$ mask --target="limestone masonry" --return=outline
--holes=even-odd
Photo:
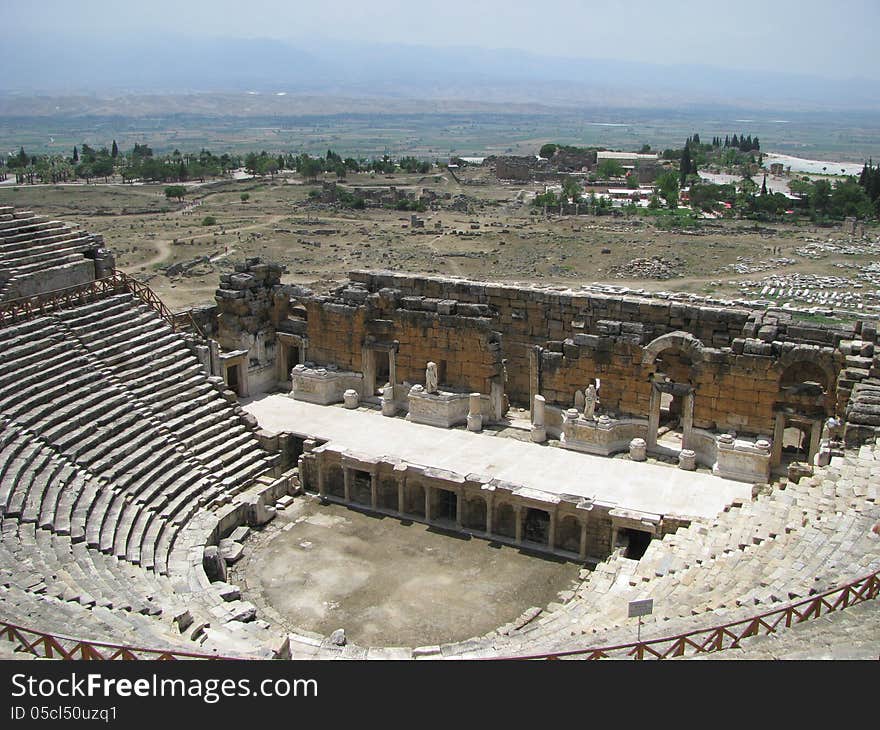
[[[21,658],[51,644],[54,652],[130,652],[116,647],[255,658],[420,658],[520,656],[631,642],[626,602],[652,597],[656,612],[645,620],[643,636],[664,636],[743,619],[876,573],[880,565],[880,446],[880,364],[876,319],[831,326],[797,321],[782,310],[749,309],[673,295],[616,294],[592,289],[544,288],[360,270],[327,295],[282,282],[281,266],[250,258],[220,277],[215,304],[172,315],[147,287],[118,271],[100,238],[13,208],[0,207],[0,623],[8,628],[1,655]],[[323,637],[279,623],[264,598],[235,583],[234,565],[255,548],[248,538],[298,499],[330,502],[571,561],[581,573],[576,587],[481,636],[423,647],[363,647],[350,640],[356,626]],[[53,635],[55,644],[23,640],[25,629]],[[79,639],[109,645],[83,650]]]

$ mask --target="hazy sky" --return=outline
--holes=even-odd
[[[726,2],[679,0],[551,0],[524,2],[513,0],[445,0],[441,2],[410,0],[315,0],[283,2],[262,0],[144,0],[138,3],[115,0],[0,0],[0,20],[5,33],[109,32],[118,37],[147,31],[210,36],[266,37],[301,42],[303,38],[328,38],[443,46],[455,45],[520,49],[548,55],[672,63],[692,63],[736,68],[771,69],[841,78],[880,78],[880,45],[875,40],[880,24],[880,0],[730,0]]]

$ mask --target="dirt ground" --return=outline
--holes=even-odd
[[[13,205],[76,224],[101,235],[116,253],[118,267],[147,281],[172,309],[211,303],[220,273],[231,268],[234,261],[253,256],[279,261],[288,268],[284,280],[323,289],[345,278],[348,271],[359,268],[382,268],[398,271],[572,286],[601,282],[651,290],[686,291],[707,295],[737,296],[744,282],[774,275],[828,274],[854,276],[877,259],[874,250],[824,251],[803,256],[803,246],[818,240],[844,246],[853,239],[840,225],[818,229],[810,224],[756,224],[750,221],[704,221],[698,230],[668,231],[643,216],[545,215],[527,202],[544,184],[498,182],[483,168],[467,168],[456,181],[446,170],[431,174],[353,175],[343,184],[353,187],[396,187],[414,191],[431,190],[439,196],[436,209],[417,214],[425,228],[411,228],[409,212],[380,208],[354,210],[316,202],[308,197],[321,184],[305,184],[293,173],[269,179],[230,180],[192,186],[184,202],[167,201],[161,185],[0,186],[0,205]],[[187,272],[166,277],[164,269],[173,263],[190,263]],[[207,216],[215,217],[216,225],[202,225]],[[877,236],[875,229],[867,229],[872,242]],[[759,283],[750,293],[760,294]]]
[[[572,562],[528,555],[512,547],[444,531],[423,524],[359,512],[337,504],[322,504],[316,496],[301,496],[262,531],[253,533],[245,543],[246,557],[235,565],[228,580],[242,587],[242,597],[257,604],[260,616],[290,631],[308,631],[325,635],[344,627],[348,640],[362,646],[414,646],[449,642],[479,636],[515,619],[532,606],[542,608],[576,585],[580,567]]]

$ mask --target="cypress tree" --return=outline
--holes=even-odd
[[[116,140],[114,139],[112,143],[111,153],[111,157],[115,159],[116,158],[118,157],[118,148]]]
[[[74,146],[72,159],[73,163],[78,163],[79,159],[78,151],[76,146]]]
[[[763,196],[767,195],[767,178],[766,173],[763,178],[763,180],[761,188],[761,195]]]
[[[682,188],[685,184],[687,176],[691,173],[691,167],[692,167],[689,144],[689,141],[686,141],[683,151],[680,164],[680,185]]]
[[[729,135],[726,135],[725,138],[724,147],[726,148],[730,146],[730,142]]]

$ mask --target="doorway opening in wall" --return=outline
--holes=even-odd
[[[462,517],[462,524],[464,528],[484,531],[487,529],[487,505],[485,500],[481,498],[473,498],[471,499],[466,499],[463,504]]]
[[[241,395],[240,390],[239,366],[238,364],[227,367],[226,372],[227,387],[237,395]]]
[[[617,543],[617,547],[624,547],[624,557],[629,559],[638,560],[644,555],[651,541],[652,537],[651,533],[645,531],[628,528],[622,528],[618,530]]]
[[[788,424],[783,432],[782,465],[786,465],[795,462],[804,462],[808,460],[809,438],[809,432],[800,426]]]
[[[376,351],[374,355],[375,371],[375,383],[377,389],[381,389],[384,385],[390,381],[390,355],[388,352]]]
[[[544,510],[533,508],[528,508],[526,512],[523,528],[523,539],[530,542],[545,545],[549,544],[549,531],[550,517],[549,513]]]
[[[351,501],[363,505],[369,506],[372,504],[371,485],[371,475],[367,472],[356,470],[352,470],[351,496]]]
[[[672,449],[682,450],[683,429],[681,419],[683,397],[667,392],[662,392],[660,398],[660,416],[657,437],[658,444]]]
[[[290,379],[290,371],[296,366],[300,364],[300,348],[297,346],[287,346],[287,378]]]
[[[516,535],[516,513],[513,507],[507,503],[500,503],[495,508],[493,532],[503,537],[514,539]]]
[[[456,522],[457,518],[457,509],[458,495],[454,492],[442,489],[436,489],[436,495],[435,514],[433,515],[438,521]]]

